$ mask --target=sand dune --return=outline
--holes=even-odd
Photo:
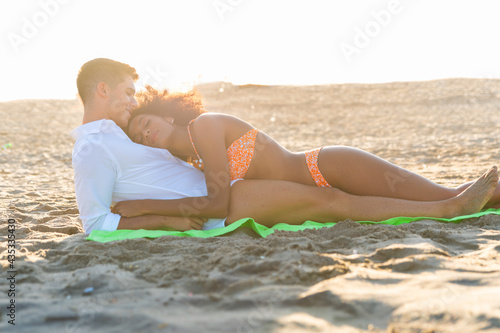
[[[280,231],[262,240],[244,229],[227,236],[205,239],[167,237],[129,240],[103,244],[85,240],[74,195],[71,153],[73,142],[68,133],[81,123],[82,108],[76,100],[28,100],[0,103],[0,229],[3,273],[0,279],[1,332],[40,332],[305,332],[500,332],[500,216],[486,216],[456,224],[447,224],[426,220],[400,226],[361,225],[348,220],[326,230],[312,230],[295,233]],[[209,111],[229,113],[243,118],[274,137],[289,149],[299,151],[323,145],[338,144],[356,146],[446,185],[456,185],[475,178],[493,164],[498,164],[500,128],[500,80],[449,79],[429,82],[404,82],[372,85],[354,84],[319,86],[234,86],[228,83],[214,83],[197,87]],[[7,251],[8,219],[16,220],[16,327],[8,324],[9,287]],[[12,147],[1,148],[10,141]]]

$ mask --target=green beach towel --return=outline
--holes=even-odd
[[[209,230],[171,231],[155,230],[127,230],[105,231],[93,230],[86,239],[103,243],[118,240],[141,238],[154,238],[164,236],[195,237],[208,238],[223,235],[242,227],[247,227],[253,230],[258,235],[265,238],[276,230],[295,231],[301,231],[307,229],[316,229],[333,226],[337,223],[332,222],[326,223],[307,221],[300,225],[291,225],[284,223],[279,223],[270,228],[257,223],[252,218],[245,218],[237,221],[226,227]],[[397,217],[378,222],[368,221],[358,221],[358,223],[367,224],[375,224],[398,225],[426,219],[444,222],[450,222],[457,223],[466,219],[479,217],[490,214],[500,215],[500,209],[488,209],[475,214],[460,216],[451,219],[423,217]]]

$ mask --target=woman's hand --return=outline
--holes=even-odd
[[[147,214],[145,207],[145,200],[128,200],[124,201],[121,201],[115,204],[115,205],[111,210],[112,213],[121,215],[123,217],[133,217]]]

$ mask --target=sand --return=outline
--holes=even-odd
[[[227,236],[208,239],[166,237],[128,240],[102,244],[85,240],[74,195],[71,153],[73,142],[68,132],[80,124],[83,112],[79,102],[71,100],[29,100],[0,103],[0,226],[2,275],[0,279],[1,332],[374,332],[500,332],[500,216],[489,216],[448,224],[426,220],[400,226],[367,226],[347,220],[329,229],[295,232],[278,232],[264,239],[256,238],[249,230],[241,230]],[[208,110],[238,115],[268,133],[289,149],[299,151],[323,145],[349,145],[364,149],[443,184],[453,186],[475,179],[491,165],[498,164],[500,80],[449,79],[439,81],[379,84],[354,84],[319,86],[234,86],[228,83],[215,83],[198,87]],[[11,285],[7,254],[8,219],[15,219],[15,284]],[[15,299],[15,327],[8,323],[8,303]],[[13,285],[16,296],[7,295]],[[10,141],[12,147],[1,148]]]

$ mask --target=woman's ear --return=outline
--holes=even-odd
[[[166,116],[162,118],[166,119],[165,120],[173,125],[174,123],[174,118],[170,116]]]

